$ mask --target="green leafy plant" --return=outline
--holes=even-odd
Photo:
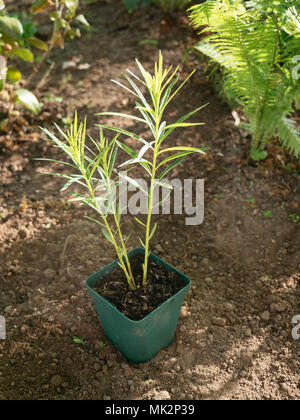
[[[103,342],[104,341],[99,341],[98,344],[102,350],[106,345],[108,344]]]
[[[205,26],[200,33],[207,36],[195,46],[196,50],[207,56],[221,67],[225,93],[229,91],[233,93],[238,103],[242,107],[249,122],[245,127],[252,133],[252,157],[256,160],[264,159],[267,155],[261,152],[265,150],[267,144],[273,137],[277,137],[281,143],[285,147],[296,156],[300,156],[300,135],[293,120],[288,118],[294,110],[293,105],[300,92],[299,82],[293,77],[292,66],[293,57],[299,52],[300,44],[299,30],[300,22],[299,6],[291,7],[291,2],[279,1],[274,2],[270,1],[259,1],[244,2],[240,0],[208,0],[201,4],[191,7],[191,20],[194,26],[198,28]],[[282,10],[277,5],[283,6]]]
[[[67,166],[77,170],[78,174],[66,174],[53,173],[67,179],[67,183],[63,186],[62,191],[68,189],[72,184],[77,183],[82,186],[87,190],[86,194],[74,194],[74,200],[91,207],[98,213],[99,220],[88,218],[101,226],[101,231],[104,236],[114,247],[118,257],[120,265],[124,272],[131,290],[136,288],[134,281],[127,253],[125,240],[120,227],[122,213],[117,205],[115,199],[111,199],[112,193],[112,182],[118,186],[118,177],[113,176],[114,165],[117,153],[117,135],[110,141],[104,137],[102,129],[100,135],[98,142],[89,137],[95,149],[93,152],[86,144],[86,122],[78,124],[77,114],[74,120],[66,134],[57,126],[56,127],[62,135],[65,142],[60,140],[45,128],[43,130],[51,140],[67,154],[73,163],[62,162]],[[108,218],[111,211],[114,215],[114,228],[111,227]],[[97,196],[99,192],[99,187],[105,192],[99,197]]]
[[[140,239],[142,245],[145,249],[145,257],[143,265],[143,286],[147,285],[148,264],[150,252],[150,242],[156,231],[158,223],[152,224],[152,217],[154,202],[154,190],[156,186],[171,188],[164,180],[165,176],[187,156],[194,153],[205,154],[204,149],[185,146],[163,147],[167,138],[178,128],[182,128],[201,125],[203,123],[187,123],[186,120],[200,111],[204,107],[199,107],[181,118],[175,123],[168,124],[164,119],[165,109],[190,78],[194,72],[178,85],[179,78],[178,66],[175,70],[171,67],[166,70],[163,66],[163,58],[160,51],[158,61],[155,65],[153,76],[147,71],[137,59],[136,62],[140,77],[128,70],[128,74],[123,74],[129,86],[115,82],[136,98],[135,104],[140,116],[111,112],[103,112],[99,116],[116,116],[129,119],[144,124],[149,130],[153,139],[147,141],[139,135],[121,128],[98,123],[100,131],[100,137],[98,142],[90,138],[95,151],[86,145],[86,123],[78,124],[76,115],[72,125],[66,134],[57,126],[64,141],[60,140],[47,129],[43,129],[51,141],[68,155],[73,164],[65,163],[69,168],[76,169],[79,174],[55,174],[67,178],[63,191],[76,182],[87,189],[87,194],[75,194],[75,199],[93,208],[100,216],[99,220],[92,219],[101,226],[103,235],[114,247],[119,260],[119,264],[125,273],[129,286],[133,291],[137,286],[133,276],[126,248],[126,243],[128,238],[124,239],[121,228],[122,211],[116,203],[116,195],[112,194],[112,184],[119,186],[123,180],[143,192],[147,199],[148,214],[146,224],[136,218],[136,220],[145,230],[144,240]],[[126,166],[130,170],[136,165],[140,165],[145,171],[150,180],[149,190],[145,190],[136,180],[123,171]],[[134,139],[141,148],[137,151],[132,149],[118,138],[122,135]],[[129,155],[129,159],[115,167],[117,149],[122,149]],[[103,130],[115,132],[115,136],[111,141],[104,137]],[[113,212],[113,223],[108,220],[109,212]],[[148,94],[148,99],[142,92],[143,88]],[[102,194],[99,198],[99,184],[101,188]],[[147,160],[146,154],[152,155]],[[136,83],[141,84],[141,90]]]
[[[34,0],[32,4],[32,13],[8,14],[4,8],[4,2],[0,2],[0,91],[3,90],[9,94],[8,103],[13,107],[13,99],[20,103],[27,109],[37,115],[41,110],[42,105],[31,91],[24,88],[28,87],[54,47],[58,46],[63,48],[65,39],[70,40],[80,35],[79,25],[86,27],[89,25],[84,16],[76,13],[79,5],[79,0]],[[32,15],[41,11],[48,11],[50,19],[53,21],[53,32],[49,44],[40,39],[35,36],[37,30],[32,19]],[[19,59],[32,64],[33,69],[30,76],[26,80],[22,80],[22,73],[15,65],[15,59]],[[44,52],[36,67],[34,65],[35,58],[34,54],[34,48]],[[74,28],[73,22],[77,24]]]
[[[271,210],[267,210],[265,211],[264,212],[264,217],[267,218],[271,218],[269,219],[273,218],[273,214]]]
[[[83,338],[75,336],[72,337],[74,343],[78,344],[82,344],[82,345],[86,344],[86,340],[83,339]]]
[[[288,216],[292,219],[293,223],[297,224],[299,222],[300,218],[300,216],[296,214],[291,214]]]
[[[26,62],[33,63],[35,58],[31,48],[36,48],[42,50],[47,50],[47,44],[35,37],[35,30],[33,22],[29,19],[22,21],[15,15],[8,15],[4,9],[0,16],[0,90],[6,89],[11,99],[16,98],[18,102],[22,103],[26,108],[36,114],[40,113],[41,106],[33,93],[24,89],[15,89],[14,87],[18,85],[22,78],[21,72],[14,64],[10,64],[11,60],[20,59]]]

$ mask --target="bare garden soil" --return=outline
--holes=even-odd
[[[219,97],[204,73],[205,62],[195,54],[185,54],[198,38],[182,14],[165,15],[154,7],[138,10],[129,16],[118,0],[108,5],[101,1],[85,7],[84,11],[93,26],[91,31],[52,55],[55,68],[38,93],[44,104],[43,112],[37,117],[24,113],[12,117],[10,131],[0,135],[0,315],[6,316],[7,340],[0,340],[0,399],[254,399],[300,399],[300,341],[292,338],[292,318],[300,312],[300,224],[296,221],[299,214],[300,166],[275,143],[269,146],[269,158],[258,166],[246,160],[250,139],[234,122],[230,109]],[[91,211],[69,203],[70,192],[58,192],[63,184],[61,179],[45,175],[40,172],[64,170],[60,164],[37,161],[39,157],[62,158],[60,152],[44,141],[39,126],[53,127],[53,120],[63,127],[76,108],[82,118],[87,113],[91,135],[98,134],[92,125],[100,121],[95,112],[108,111],[129,112],[134,106],[134,101],[108,80],[117,79],[126,68],[134,70],[134,58],[138,57],[147,69],[151,69],[158,50],[157,46],[162,49],[167,66],[180,64],[182,78],[196,67],[198,71],[168,110],[168,119],[174,121],[194,108],[209,103],[197,117],[206,125],[177,132],[170,141],[174,145],[210,147],[206,157],[189,157],[172,175],[180,179],[203,178],[205,182],[205,220],[201,226],[186,226],[184,215],[154,216],[159,223],[152,251],[192,278],[192,287],[186,298],[173,344],[145,364],[131,364],[105,337],[92,302],[84,286],[86,278],[115,259],[114,253],[94,224],[82,218]],[[124,226],[126,233],[143,234],[131,216],[125,217]],[[121,127],[136,130],[145,136],[149,134],[139,126],[133,127],[124,120]],[[132,234],[129,240],[129,248],[138,246]],[[300,113],[293,116],[300,126]],[[112,117],[108,123],[121,123]],[[137,147],[134,142],[126,140],[131,147]],[[5,105],[0,113],[5,116]]]

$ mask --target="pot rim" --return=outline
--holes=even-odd
[[[167,269],[176,273],[182,278],[186,281],[186,285],[180,290],[173,295],[148,314],[143,318],[139,320],[133,320],[129,318],[120,311],[117,307],[112,304],[104,297],[94,290],[92,286],[94,286],[99,280],[99,278],[96,280],[97,273],[99,276],[102,271],[111,267],[111,272],[114,268],[112,266],[118,262],[118,259],[115,260],[90,276],[87,279],[85,283],[89,293],[92,297],[96,296],[105,302],[109,306],[116,311],[125,319],[130,323],[137,325],[139,323],[143,323],[147,321],[148,317],[152,316],[154,313],[159,311],[164,306],[168,304],[173,300],[180,294],[184,293],[185,294],[187,293],[190,287],[191,283],[191,279],[183,273],[159,257],[152,253],[150,253],[151,258],[152,257],[162,265],[164,265]],[[128,252],[128,258],[139,253],[145,254],[145,250],[141,247],[137,247]]]

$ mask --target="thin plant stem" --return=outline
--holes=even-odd
[[[145,247],[145,254],[143,274],[143,283],[144,287],[147,284],[148,268],[149,253],[150,234],[152,214],[153,204],[153,194],[155,185],[156,165],[157,156],[158,150],[158,145],[159,137],[158,139],[159,120],[156,108],[156,123],[155,140],[155,144],[153,156],[153,164],[152,168],[151,181],[149,193],[148,206],[148,213],[146,226]]]

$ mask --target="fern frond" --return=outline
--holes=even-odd
[[[228,15],[235,16],[245,13],[246,9],[245,8],[240,0],[229,1],[223,0],[220,1],[216,0],[208,0],[203,3],[198,4],[190,8],[191,13],[190,17],[191,21],[195,28],[207,25],[211,27],[215,27],[220,25],[224,20],[224,14],[228,16]]]
[[[191,13],[190,17],[193,25],[197,28],[204,25],[210,25],[210,19],[211,19],[213,15],[217,15],[215,12],[219,2],[216,0],[210,0],[200,4],[198,4],[190,8]]]
[[[216,32],[197,44],[195,48],[212,59],[225,69],[225,78],[232,86],[238,99],[243,101],[246,106],[253,101],[257,104],[262,101],[272,80],[273,61],[277,59],[276,49],[278,42],[277,29],[271,18],[262,23],[244,18],[234,18],[230,17],[220,26],[216,28],[209,28],[209,30],[214,29]]]
[[[293,111],[293,105],[299,96],[299,82],[293,78],[291,58],[300,50],[300,37],[299,33],[294,34],[291,28],[297,26],[298,20],[298,11],[290,6],[282,8],[282,12],[274,11],[271,6],[272,0],[262,0],[266,5],[265,9],[261,8],[260,3],[255,0],[251,2],[242,2],[238,0],[226,1],[207,0],[207,1],[190,9],[192,23],[197,28],[201,28],[201,34],[208,34],[205,38],[196,45],[195,49],[210,58],[213,63],[217,63],[221,68],[224,86],[224,90],[234,94],[238,103],[241,104],[249,121],[249,128],[252,135],[252,149],[264,148],[271,136],[277,136],[285,147],[298,156],[299,152],[299,134],[294,123],[287,118]],[[289,35],[283,31],[283,23],[289,22]],[[262,13],[270,7],[270,13]]]
[[[283,146],[296,156],[296,157],[300,158],[300,134],[298,130],[294,121],[283,116],[278,122],[277,127],[277,134],[279,139]]]

